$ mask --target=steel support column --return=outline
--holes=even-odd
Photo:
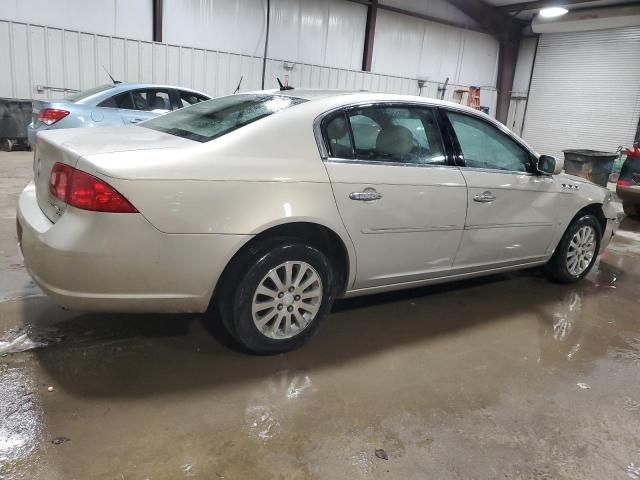
[[[497,90],[496,119],[506,125],[508,115],[511,93],[512,92],[519,46],[519,41],[512,40],[508,41],[500,41],[498,64],[497,81]]]
[[[163,21],[163,0],[152,0],[153,24],[153,42],[162,42],[163,32],[163,27],[162,29]]]
[[[364,71],[371,71],[374,42],[376,23],[378,4],[378,0],[372,0],[367,9],[367,13],[364,46],[363,50],[362,69]]]

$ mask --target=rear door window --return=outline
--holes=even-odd
[[[361,160],[411,164],[445,165],[446,161],[443,143],[433,109],[427,107],[398,105],[400,106],[375,106],[351,109],[347,113],[353,135],[356,158]]]
[[[120,94],[110,97],[102,101],[98,106],[101,107],[111,108],[128,109],[133,109],[133,102],[131,97],[130,92],[125,92]]]

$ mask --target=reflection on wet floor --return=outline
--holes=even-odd
[[[639,223],[625,219],[621,231],[589,277],[577,285],[552,285],[536,270],[338,302],[315,338],[300,351],[272,357],[253,357],[237,351],[211,317],[196,315],[166,316],[97,315],[63,311],[44,296],[0,302],[0,473],[0,478],[36,479],[149,478],[319,478],[343,479],[366,478],[640,478],[640,316],[640,260]],[[375,449],[384,449],[388,460],[374,456]]]

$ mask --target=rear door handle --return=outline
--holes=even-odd
[[[475,195],[473,198],[475,202],[484,203],[490,203],[496,200],[496,196],[490,191],[486,191],[482,193]]]
[[[132,123],[138,123],[144,120],[143,118],[133,118],[129,120],[131,124]]]
[[[362,201],[372,201],[382,199],[383,195],[373,189],[366,189],[361,192],[353,192],[348,195],[351,200]]]

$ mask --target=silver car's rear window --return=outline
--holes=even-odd
[[[207,142],[284,109],[308,101],[304,99],[288,96],[268,94],[238,94],[209,100],[144,122],[138,125],[148,128],[171,134],[176,136],[201,142]]]

